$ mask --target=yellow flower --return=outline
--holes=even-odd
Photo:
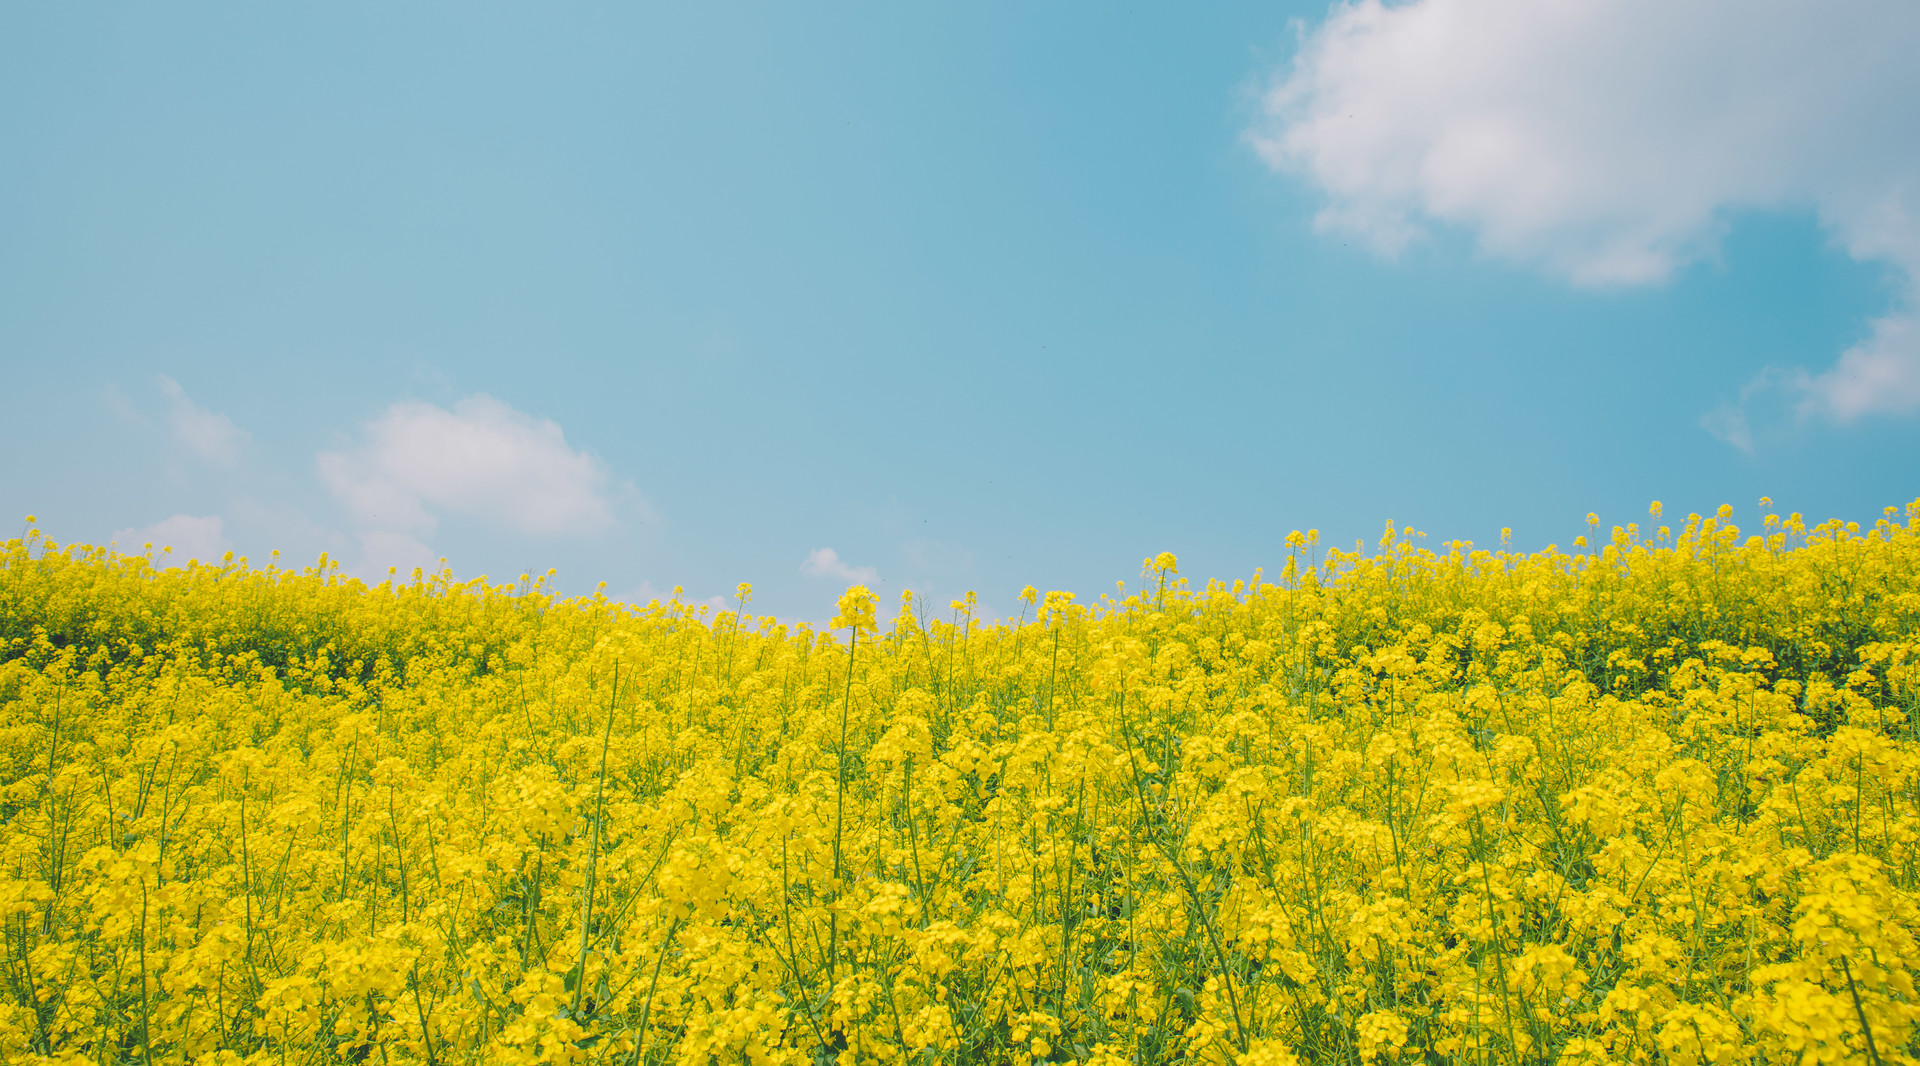
[[[1299,1060],[1296,1054],[1284,1041],[1268,1039],[1254,1042],[1245,1053],[1236,1055],[1233,1060],[1234,1066],[1297,1066]]]
[[[1362,1058],[1369,1061],[1395,1056],[1406,1046],[1410,1025],[1402,1015],[1391,1011],[1374,1011],[1359,1017],[1355,1022]]]
[[[873,593],[865,585],[855,585],[848,588],[838,599],[837,612],[831,624],[835,628],[874,629],[877,603]]]
[[[848,588],[829,631],[745,614],[683,599],[634,606],[534,585],[459,581],[446,566],[370,587],[332,565],[186,567],[28,536],[0,544],[0,851],[19,860],[0,870],[0,960],[52,1009],[0,1008],[0,1044],[41,1062],[130,1056],[172,1062],[882,1062],[969,1058],[1143,1065],[1286,1066],[1338,1045],[1354,1061],[1835,1062],[1896,1061],[1920,1039],[1920,894],[1909,875],[1920,832],[1920,623],[1920,500],[1861,528],[1788,515],[1743,541],[1722,510],[1647,540],[1628,522],[1592,555],[1440,547],[1397,525],[1388,547],[1299,558],[1318,534],[1289,535],[1283,583],[1182,580],[1172,555],[1143,559],[1149,582],[1087,602],[1028,586],[1014,618],[985,623],[970,592],[946,619],[903,613],[881,634],[870,589]]]

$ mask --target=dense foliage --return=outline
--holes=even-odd
[[[1296,533],[1279,579],[1188,588],[1169,554],[1148,561],[1143,588],[1088,604],[1027,589],[1022,619],[997,624],[907,598],[889,623],[859,587],[822,630],[734,611],[553,596],[544,578],[501,587],[431,574],[369,586],[322,565],[297,571],[233,561],[185,567],[27,536],[0,548],[0,1048],[11,1062],[749,1063],[1120,1062],[1916,1062],[1920,777],[1912,720],[1920,694],[1920,502],[1871,528],[1785,519],[1746,537],[1722,515],[1535,554],[1441,546],[1390,528],[1375,552],[1328,552]]]

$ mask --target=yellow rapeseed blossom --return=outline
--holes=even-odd
[[[856,585],[849,588],[838,600],[836,615],[832,622],[833,628],[872,629],[876,624],[876,597],[865,585]]]
[[[498,586],[425,569],[368,586],[323,561],[300,571],[54,544],[36,529],[0,546],[0,1054],[7,1063],[854,1064],[1731,1063],[1920,1062],[1920,500],[1868,527],[1773,517],[1746,537],[1723,508],[1642,540],[1637,522],[1535,555],[1424,541],[1392,525],[1376,551],[1322,549],[1317,532],[1288,535],[1281,579],[1188,584],[1171,552],[1144,558],[1141,589],[1085,600],[1028,587],[1021,619],[990,625],[969,593],[940,619],[908,593],[884,629],[871,590],[849,588],[827,631],[750,616],[744,583],[730,608],[556,596],[550,571]]]

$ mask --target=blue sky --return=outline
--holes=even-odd
[[[1389,517],[1444,539],[1568,544],[1593,510],[1609,523],[1732,503],[1746,521],[1763,493],[1811,518],[1863,519],[1920,495],[1919,181],[1911,5],[1689,4],[1537,5],[1515,0],[1420,0],[1404,4],[1012,5],[331,5],[323,12],[241,5],[14,5],[0,15],[0,409],[10,431],[0,501],[61,539],[308,559],[325,549],[362,574],[446,556],[461,576],[559,567],[563,587],[636,597],[679,584],[698,600],[753,582],[757,610],[811,618],[852,578],[1010,609],[1022,584],[1098,594],[1165,549],[1196,579],[1278,568],[1289,529],[1371,541]]]

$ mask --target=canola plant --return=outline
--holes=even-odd
[[[1916,1062],[1920,781],[1913,722],[1920,689],[1920,501],[1871,527],[1773,518],[1746,536],[1721,514],[1533,554],[1442,545],[1390,527],[1376,551],[1331,551],[1296,533],[1278,577],[1189,588],[1169,554],[1148,561],[1140,587],[1087,601],[1026,590],[1022,617],[999,624],[906,597],[891,620],[856,586],[822,629],[729,610],[555,596],[546,578],[498,586],[427,573],[367,586],[333,566],[163,565],[166,557],[53,544],[36,530],[0,549],[0,1049],[9,1063],[794,1063],[1597,1063]]]

